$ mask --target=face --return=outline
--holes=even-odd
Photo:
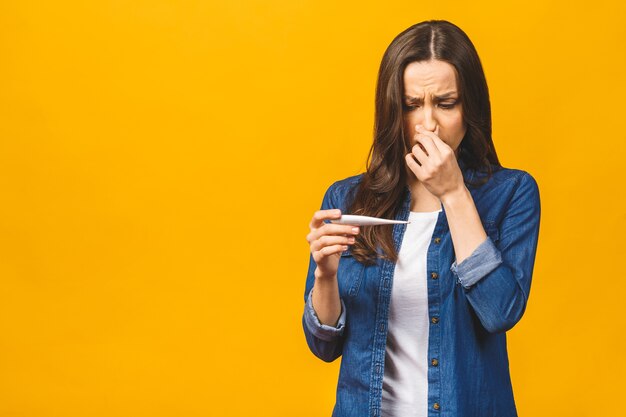
[[[437,60],[411,62],[406,68],[404,74],[404,90],[403,107],[404,129],[409,150],[418,142],[413,138],[416,132],[415,125],[420,124],[426,129],[434,132],[457,153],[459,145],[465,134],[466,130],[462,115],[462,111],[456,77],[456,69],[449,63]]]

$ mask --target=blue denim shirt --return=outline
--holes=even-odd
[[[531,175],[521,170],[501,168],[482,186],[469,188],[488,238],[457,266],[444,206],[439,214],[427,254],[427,285],[430,323],[428,347],[428,416],[468,417],[517,416],[510,378],[505,333],[522,318],[528,299],[538,239],[540,216],[540,201],[537,183]],[[311,351],[322,360],[330,362],[342,356],[333,417],[380,417],[385,356],[388,315],[395,263],[380,258],[375,265],[367,266],[354,259],[350,247],[342,253],[337,274],[342,310],[336,327],[321,324],[312,307],[310,299],[316,265],[311,255],[305,287],[303,325],[306,341]],[[348,196],[362,179],[362,174],[333,183],[326,191],[321,209],[339,208],[347,214]],[[395,219],[407,221],[410,211],[411,194],[407,185],[400,212]],[[407,226],[399,224],[393,226],[393,237],[398,252]],[[486,175],[460,166],[466,181]]]

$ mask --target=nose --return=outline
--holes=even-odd
[[[423,116],[422,126],[427,130],[434,132],[437,127],[437,123],[433,115],[432,109],[429,106],[424,109]]]

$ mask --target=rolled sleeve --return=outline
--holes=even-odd
[[[457,277],[458,282],[465,288],[469,289],[481,279],[499,266],[503,262],[501,254],[489,236],[488,236],[485,241],[478,246],[468,258],[464,259],[461,263],[457,265],[456,261],[451,265],[450,269]]]
[[[307,300],[305,308],[305,324],[312,335],[324,341],[332,341],[341,336],[344,332],[346,315],[346,310],[345,305],[342,299],[340,299],[341,303],[341,313],[336,327],[326,325],[321,323],[312,305],[312,291],[310,291]]]

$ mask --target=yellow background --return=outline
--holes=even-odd
[[[621,1],[427,2],[405,1],[194,1],[136,0],[50,1],[4,0],[0,2],[0,416],[329,416],[333,405],[339,361],[327,365],[308,352],[301,327],[304,281],[308,264],[307,225],[331,182],[363,171],[371,140],[375,80],[382,53],[396,34],[418,21],[434,18],[448,19],[463,28],[474,42],[483,61],[491,93],[496,148],[504,166],[528,170],[539,183],[542,202],[541,234],[530,302],[524,320],[509,333],[511,371],[519,411],[521,416],[626,416],[624,401],[626,276],[623,264],[625,227],[624,190],[626,35],[626,6]]]

